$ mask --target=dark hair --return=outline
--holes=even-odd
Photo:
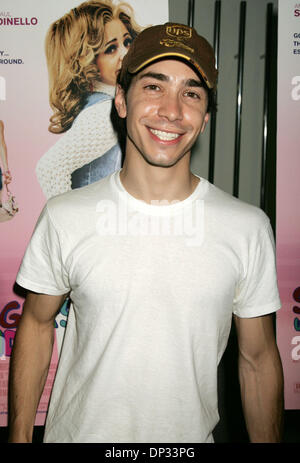
[[[198,73],[199,76],[203,86],[207,94],[208,98],[208,103],[207,112],[211,113],[216,111],[217,110],[216,99],[216,92],[214,89],[210,89],[200,74]],[[131,83],[135,75],[128,72],[128,69],[122,76],[122,80],[119,73],[117,77],[117,84],[119,84],[123,90],[126,98],[126,96],[131,85]],[[186,63],[186,60],[182,62]],[[169,58],[170,59],[172,59],[172,57]],[[168,58],[164,58],[164,59],[168,59]]]

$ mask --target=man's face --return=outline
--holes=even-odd
[[[127,144],[126,155],[133,151],[135,154],[139,153],[148,164],[164,167],[172,167],[182,158],[189,153],[199,134],[203,132],[209,117],[207,113],[207,94],[198,76],[189,66],[178,60],[163,60],[150,65],[135,76],[128,91],[126,100],[122,90],[118,87],[115,102],[120,117],[127,117]]]

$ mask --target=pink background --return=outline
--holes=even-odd
[[[279,30],[278,53],[278,117],[277,150],[277,221],[276,232],[278,277],[280,294],[283,306],[278,313],[277,322],[277,339],[283,363],[285,382],[285,409],[300,409],[300,332],[295,329],[294,322],[297,317],[300,325],[300,316],[293,311],[293,307],[300,307],[293,297],[294,290],[300,286],[300,196],[299,192],[300,156],[300,100],[292,100],[292,78],[300,74],[300,55],[293,54],[294,45],[294,40],[300,40],[293,37],[294,33],[300,33],[300,17],[294,17],[295,1],[287,0],[279,0]]]

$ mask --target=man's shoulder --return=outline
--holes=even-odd
[[[98,202],[104,199],[106,200],[111,198],[111,190],[110,181],[111,175],[102,179],[89,185],[60,194],[53,197],[47,201],[47,208],[51,217],[55,220],[63,221],[76,217],[78,221],[82,216],[86,221],[86,219],[91,213],[96,212]]]
[[[237,230],[242,230],[251,232],[257,229],[263,228],[269,224],[269,218],[261,208],[255,205],[250,204],[230,194],[211,184],[207,198],[207,203],[214,218],[226,226],[230,227]]]

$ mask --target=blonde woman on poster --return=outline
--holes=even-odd
[[[52,24],[46,36],[46,53],[49,76],[50,104],[54,113],[51,117],[49,129],[52,133],[63,134],[38,162],[36,172],[39,183],[47,199],[60,193],[92,183],[120,168],[122,157],[117,135],[113,128],[110,117],[112,102],[115,93],[116,77],[123,59],[129,48],[132,41],[141,29],[135,22],[132,7],[125,3],[113,4],[112,0],[91,0],[83,3]]]

